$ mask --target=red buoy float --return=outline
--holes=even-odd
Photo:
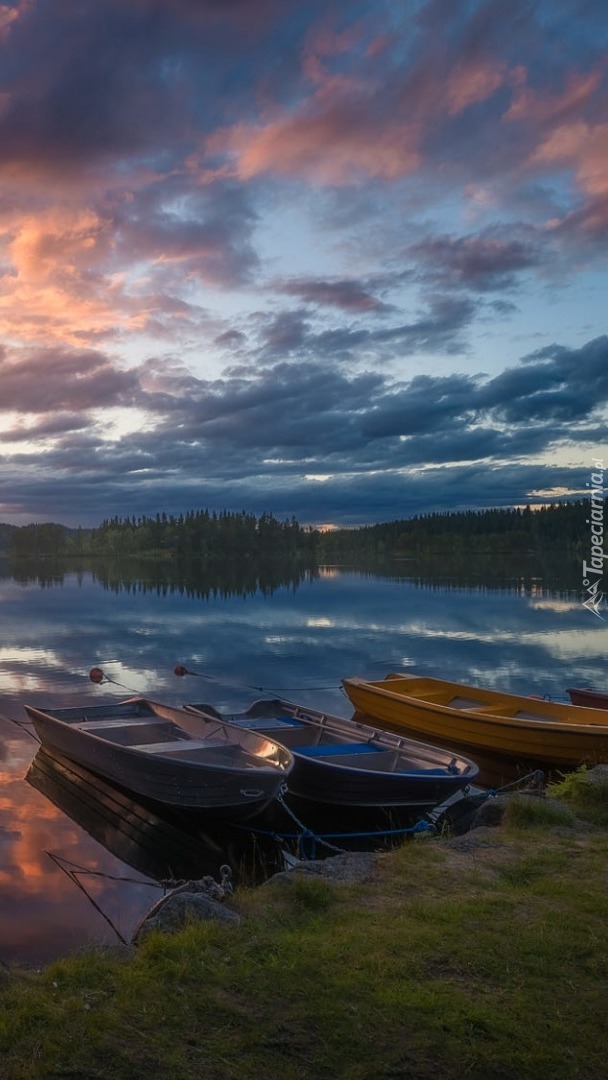
[[[104,674],[102,670],[98,667],[93,667],[89,673],[89,677],[92,682],[96,684],[101,684],[104,680]]]
[[[188,669],[184,665],[178,664],[174,667],[174,674],[181,677],[189,674]]]

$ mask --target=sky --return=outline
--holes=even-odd
[[[439,511],[542,503],[583,493],[597,461],[607,461],[606,408],[608,397],[608,7],[595,0],[373,0],[15,0],[0,7],[0,521],[18,525],[46,520],[87,527],[108,517],[223,509],[296,518],[301,524],[353,526]]]

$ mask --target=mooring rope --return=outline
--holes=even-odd
[[[248,831],[261,835],[265,835],[275,840],[296,840],[300,848],[306,840],[312,842],[312,860],[315,856],[317,842],[339,854],[345,854],[344,850],[331,843],[332,840],[348,839],[355,840],[375,838],[379,840],[398,836],[412,835],[428,832],[438,833],[438,825],[432,818],[439,811],[439,818],[446,808],[442,810],[435,808],[425,817],[410,826],[381,830],[316,833],[301,823],[283,798],[284,791],[277,800],[283,808],[299,827],[301,831],[297,833],[288,833],[275,830],[265,830],[248,827]],[[486,792],[480,792],[476,798],[485,799],[493,797],[513,787],[521,785],[533,779],[539,784],[544,780],[544,773],[540,770],[536,770],[516,780]],[[458,800],[451,806],[456,806],[460,800]],[[467,788],[462,799],[466,798]]]
[[[40,740],[35,732],[31,730],[29,726],[32,722],[30,721],[20,721],[12,717],[10,717],[5,714],[0,714],[0,719],[5,720],[13,724],[36,741],[40,746]]]
[[[336,853],[341,854],[345,853],[343,849],[337,847],[324,839],[323,837],[316,834],[305,826],[297,817],[285,801],[284,796],[286,788],[284,784],[284,790],[280,791],[276,799],[279,804],[292,819],[301,831],[301,838],[300,842],[305,839],[317,841]]]
[[[45,853],[55,862],[60,862],[70,868],[70,873],[77,873],[83,876],[101,877],[107,880],[122,882],[140,885],[152,885],[155,887],[163,887],[161,883],[145,880],[132,878],[119,875],[113,875],[103,871],[94,870],[80,865],[66,858],[47,851]]]
[[[328,690],[341,689],[340,684],[334,684],[327,686],[283,686],[278,687],[264,686],[249,684],[233,680],[226,680],[204,673],[190,670],[184,664],[176,664],[173,670],[174,674],[179,677],[190,675],[229,686],[236,686],[261,692],[282,692],[287,691]]]
[[[382,830],[373,830],[356,832],[352,831],[318,834],[303,826],[303,833],[288,833],[275,830],[267,830],[246,826],[240,826],[257,835],[264,835],[274,839],[287,840],[297,840],[302,835],[309,839],[325,842],[329,839],[352,839],[381,838],[399,835],[419,833],[427,831],[436,831],[436,826],[431,822],[425,819],[421,819],[412,826]],[[344,849],[335,848],[336,852],[340,854],[346,853]],[[326,844],[329,848],[334,845]]]
[[[540,787],[544,781],[545,775],[542,770],[536,770],[524,776],[497,788],[490,789],[486,792],[479,792],[487,797],[492,797],[505,791],[512,787],[518,786],[530,780],[535,780],[538,787]]]
[[[341,686],[336,684],[321,686],[315,685],[297,686],[286,686],[274,687],[249,684],[235,680],[224,679],[201,672],[189,670],[184,664],[176,664],[173,669],[175,675],[181,677],[188,675],[226,686],[233,686],[252,690],[263,693],[278,693],[296,691],[341,690]],[[102,668],[95,666],[89,670],[89,680],[97,685],[110,683],[133,694],[142,693],[120,682],[107,674]]]
[[[332,686],[254,686],[253,683],[239,683],[239,681],[232,679],[221,679],[214,675],[207,675],[203,672],[191,672],[189,668],[184,664],[176,664],[173,670],[173,674],[177,675],[181,678],[185,675],[193,675],[198,678],[205,678],[211,681],[211,683],[218,683],[222,686],[240,686],[247,690],[257,690],[262,693],[271,692],[281,693],[284,690],[340,690],[341,688],[338,683],[333,683]]]
[[[72,869],[68,869],[69,861],[65,860],[51,852],[47,851],[46,853],[59,869],[63,871],[66,875],[83,893],[95,909],[109,925],[123,945],[128,945],[129,943],[120,932],[112,920],[103,910],[78,879],[77,874],[83,871],[77,871]],[[64,860],[67,865],[63,865]]]

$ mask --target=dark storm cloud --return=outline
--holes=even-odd
[[[531,418],[569,422],[580,420],[608,401],[608,337],[604,336],[588,343],[579,349],[570,349],[556,345],[546,348],[531,356],[520,367],[507,369],[488,383],[479,394],[479,406],[493,408],[509,422],[524,423]]]
[[[15,377],[3,407],[13,409],[36,372],[41,392],[29,411],[37,413],[41,436],[56,436],[55,446],[44,454],[47,467],[86,469],[82,441],[93,440],[96,468],[113,472],[171,469],[187,483],[212,463],[216,475],[235,475],[252,470],[323,471],[323,463],[343,472],[455,460],[502,459],[542,450],[559,442],[586,441],[597,434],[602,407],[608,402],[608,338],[599,338],[576,351],[554,346],[490,379],[465,375],[419,376],[402,383],[378,373],[349,374],[322,362],[278,363],[256,370],[236,369],[233,375],[211,381],[198,379],[179,364],[146,364],[136,372],[123,373],[99,354],[47,355],[11,367]],[[100,410],[127,402],[149,418],[144,428],[111,443],[97,426]],[[68,414],[70,405],[90,414],[90,428]],[[16,430],[14,440],[24,439],[24,429]],[[61,397],[62,415],[54,417]]]
[[[39,439],[54,438],[87,429],[90,425],[90,420],[85,413],[73,413],[57,412],[47,414],[43,419],[35,423],[27,425],[21,423],[7,431],[0,431],[0,441],[15,443],[26,441],[31,442],[32,438]]]
[[[198,386],[191,384],[188,399],[179,393],[165,424],[161,410],[156,426],[109,443],[101,431],[66,431],[44,457],[23,454],[4,459],[0,495],[4,505],[25,509],[31,499],[39,508],[39,514],[71,523],[98,523],[109,505],[114,513],[146,513],[162,508],[175,513],[197,506],[244,508],[258,513],[265,509],[318,523],[328,520],[354,524],[430,510],[544,501],[546,489],[582,490],[584,482],[581,469],[518,466],[509,459],[538,452],[565,439],[600,440],[603,429],[588,423],[578,430],[570,425],[538,420],[501,427],[489,412],[486,423],[471,421],[471,411],[483,395],[484,385],[453,377],[412,380],[412,401],[421,410],[424,397],[438,405],[437,413],[428,407],[421,423],[407,404],[407,387],[395,388],[378,374],[354,380],[319,367],[303,370],[295,365],[282,365],[257,375],[252,385],[236,380]],[[152,395],[150,401],[161,407],[169,395]],[[397,388],[403,408],[401,424],[394,396]],[[468,395],[471,410],[463,406]]]
[[[459,353],[465,348],[461,334],[471,322],[475,313],[475,305],[468,300],[439,294],[429,298],[428,311],[422,312],[419,319],[397,328],[376,332],[375,339],[380,342],[395,341],[412,351],[424,351],[442,348],[448,353]]]
[[[313,361],[322,356],[341,362],[362,358],[368,363],[383,364],[387,359],[409,356],[421,352],[441,350],[456,354],[466,349],[462,335],[475,315],[475,306],[471,300],[445,295],[434,295],[429,298],[427,305],[412,321],[374,329],[356,325],[320,329],[306,318],[306,311],[284,311],[277,315],[263,317],[260,335],[262,341],[260,356],[266,363],[297,350],[301,357]]]
[[[246,192],[230,183],[208,185],[201,189],[193,189],[182,181],[169,180],[152,183],[120,206],[113,215],[113,231],[116,236],[116,256],[127,264],[132,260],[156,259],[165,267],[178,266],[180,275],[194,276],[203,280],[225,285],[247,280],[260,263],[252,244],[252,233],[257,217],[250,204]]]
[[[264,342],[264,352],[270,355],[283,355],[299,349],[304,345],[308,338],[308,324],[300,311],[283,311],[270,319],[262,330],[261,335]]]
[[[60,520],[68,524],[99,524],[109,512],[123,516],[150,514],[162,509],[176,514],[200,506],[219,511],[228,508],[259,514],[264,510],[314,524],[332,521],[348,525],[390,520],[418,513],[543,502],[552,489],[584,490],[585,470],[559,467],[484,464],[427,469],[413,474],[399,473],[339,475],[324,483],[291,477],[272,478],[262,472],[232,479],[195,477],[177,487],[173,474],[156,473],[133,488],[132,478],[85,474],[80,477],[30,472],[8,491],[6,479],[0,480],[0,498],[16,515],[26,516],[32,502],[40,507],[39,520]],[[73,506],[81,508],[75,516]]]
[[[429,278],[446,286],[462,287],[481,292],[514,287],[523,272],[539,266],[544,261],[542,246],[538,237],[531,235],[525,238],[515,236],[513,229],[495,228],[486,230],[483,234],[457,237],[436,236],[410,248],[409,254],[421,268],[427,267],[426,273]]]
[[[352,432],[353,418],[368,406],[370,398],[383,391],[383,376],[370,373],[347,377],[339,371],[320,364],[291,364],[283,363],[259,371],[254,377],[220,381],[197,390],[193,385],[187,397],[175,403],[175,412],[163,434],[171,436],[174,423],[179,423],[179,439],[207,441],[239,448],[241,452],[248,450],[281,450],[281,456],[301,455],[302,446],[314,454],[324,453],[328,446],[346,444],[354,450],[358,435]]]
[[[418,376],[402,389],[388,395],[378,404],[371,403],[367,414],[362,423],[363,433],[372,438],[406,434],[410,435],[440,428],[448,424],[462,423],[474,415],[475,407],[476,381],[471,377],[460,375],[453,375],[441,378]]]
[[[298,279],[284,284],[278,287],[280,292],[299,297],[304,302],[323,306],[336,307],[346,311],[363,313],[372,312],[383,312],[390,311],[391,307],[372,295],[362,282],[346,279],[335,281],[329,281],[321,279]]]
[[[247,339],[245,334],[238,330],[232,329],[222,333],[215,338],[215,343],[221,346],[231,349],[237,349],[246,343]]]
[[[337,520],[346,525],[392,520],[437,511],[474,509],[542,502],[544,497],[531,495],[538,490],[548,491],[566,486],[579,491],[584,485],[584,470],[510,465],[489,468],[485,465],[429,469],[413,474],[390,474],[373,477],[366,474],[340,478],[334,482],[302,486],[290,492],[280,491],[278,495],[281,506],[289,513],[289,505],[302,504],[315,522]]]
[[[271,470],[323,472],[323,465],[341,471],[388,468],[450,460],[505,459],[541,451],[560,442],[587,441],[601,434],[601,408],[608,400],[608,363],[604,369],[608,339],[599,339],[578,350],[547,350],[546,358],[524,362],[493,379],[465,375],[419,376],[402,384],[379,374],[353,376],[319,363],[270,365],[254,374],[202,385],[191,381],[187,392],[175,399],[167,414],[170,421],[144,436],[146,450],[154,456],[156,446],[172,461],[180,460],[179,443],[193,468],[195,457],[221,445],[221,460],[226,470],[257,468],[264,459],[272,459]],[[576,415],[560,406],[569,393],[580,395],[580,407]],[[165,401],[162,395],[150,397],[161,412]],[[551,385],[557,386],[558,398],[551,399]],[[582,372],[585,389],[577,390]],[[249,452],[247,467],[241,456]]]
[[[131,405],[140,385],[135,373],[118,369],[104,354],[91,351],[73,351],[58,349],[32,351],[16,361],[0,357],[0,380],[2,388],[0,410],[18,410],[28,413],[50,413],[56,410],[83,410],[112,405]]]

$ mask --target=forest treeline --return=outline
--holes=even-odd
[[[542,508],[506,508],[475,511],[432,513],[363,527],[321,531],[298,523],[294,518],[281,521],[271,514],[254,515],[243,512],[197,510],[176,516],[159,513],[152,517],[144,516],[106,519],[97,527],[72,529],[56,523],[32,524],[20,527],[0,525],[0,550],[16,558],[62,557],[141,556],[216,564],[235,560],[256,562],[283,560],[310,566],[331,562],[348,562],[387,558],[421,558],[475,554],[538,555],[562,552],[572,554],[585,552],[589,546],[588,505],[581,501],[556,503]]]
[[[538,508],[506,508],[450,513],[432,513],[375,525],[365,526],[355,530],[342,529],[323,536],[322,547],[335,558],[342,560],[390,557],[413,558],[477,555],[545,555],[559,552],[573,554],[587,550],[589,545],[588,503],[571,501]]]
[[[106,519],[95,529],[69,529],[61,525],[50,523],[29,525],[17,528],[11,535],[10,552],[15,557],[68,556],[143,556],[212,562],[231,560],[300,559],[310,563],[314,562],[314,531],[300,526],[295,520],[280,521],[271,514],[264,513],[259,517],[250,514],[225,511],[220,513],[198,510],[176,516],[159,513],[152,517],[144,516]]]

